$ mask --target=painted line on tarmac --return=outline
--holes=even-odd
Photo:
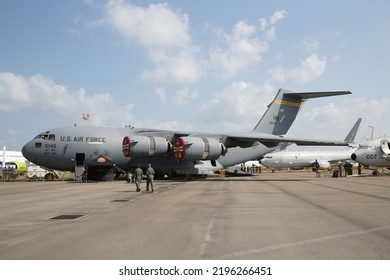
[[[296,247],[325,241],[354,236],[360,235],[367,234],[374,232],[390,229],[390,225],[380,227],[364,230],[357,231],[341,234],[331,235],[318,238],[310,239],[296,242],[288,243],[277,245],[261,248],[249,250],[221,256],[216,259],[228,259],[240,257],[250,255],[278,250],[292,247]]]

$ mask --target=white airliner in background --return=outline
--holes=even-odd
[[[0,150],[0,160],[2,167],[4,167],[3,165],[7,162],[12,162],[17,161],[26,162],[26,160],[23,155],[21,151],[7,151],[5,146],[4,145],[3,150]]]
[[[279,168],[296,168],[317,167],[322,169],[331,167],[331,165],[335,164],[344,163],[351,160],[351,156],[355,151],[357,149],[357,145],[352,145],[361,122],[361,118],[359,118],[354,125],[351,130],[346,137],[344,141],[350,143],[350,147],[348,150],[332,151],[282,151],[274,152],[266,154],[260,162],[263,166],[274,169]]]
[[[0,167],[5,168],[10,168],[18,170],[19,173],[22,173],[26,171],[26,159],[23,155],[21,151],[7,151],[5,146],[4,145],[3,150],[0,151]]]

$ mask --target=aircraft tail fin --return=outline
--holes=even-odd
[[[315,92],[295,92],[285,89],[280,89],[275,98],[268,107],[267,110],[253,130],[253,132],[262,133],[268,133],[276,135],[285,135],[294,121],[299,111],[303,106],[304,102],[308,99],[315,98],[348,94],[352,93],[348,91]]]
[[[368,130],[364,137],[363,138],[361,145],[362,144],[366,144],[372,141],[373,141],[374,127],[370,125]]]
[[[354,142],[357,132],[361,122],[362,118],[359,118],[354,125],[344,140],[345,142],[350,143]]]

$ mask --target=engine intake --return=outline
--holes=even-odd
[[[388,139],[381,139],[380,142],[381,148],[383,153],[384,153],[383,157],[385,158],[389,158],[390,156],[390,143]]]
[[[173,147],[173,151],[175,156],[177,160],[214,160],[218,158],[222,155],[226,155],[227,149],[221,142],[216,139],[212,138],[192,137],[179,137],[174,140]]]
[[[133,136],[125,136],[122,142],[122,150],[125,157],[141,157],[150,156],[148,157],[156,156],[160,156],[170,152],[171,148],[171,143],[166,139],[162,137],[142,136],[135,135]]]

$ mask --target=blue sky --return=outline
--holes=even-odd
[[[201,131],[251,131],[280,87],[298,91],[350,90],[353,94],[348,96],[308,100],[288,133],[290,137],[342,140],[358,117],[364,117],[358,139],[366,132],[368,125],[375,126],[375,136],[390,135],[390,128],[387,121],[390,104],[389,78],[390,22],[390,1],[262,1],[258,0],[222,1],[146,1],[112,0],[103,1],[87,0],[51,1],[37,0],[33,1],[5,0],[0,3],[0,146],[6,145],[8,150],[20,150],[23,144],[42,131],[57,127],[76,125],[134,126]],[[82,113],[89,113],[90,121],[82,121]]]

